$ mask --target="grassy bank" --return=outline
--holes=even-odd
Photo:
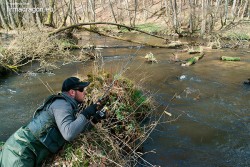
[[[44,166],[132,166],[138,162],[143,154],[142,150],[140,149],[142,144],[147,138],[154,126],[153,122],[145,121],[148,118],[150,118],[154,108],[149,94],[144,92],[131,81],[125,78],[119,78],[115,83],[111,90],[110,90],[108,103],[106,104],[108,117],[99,124],[94,125],[93,129],[81,135],[73,142],[66,144],[62,151],[45,162]],[[89,99],[86,99],[88,104],[95,100],[102,95],[112,81],[112,76],[103,72],[101,73],[88,75],[88,79],[91,83],[87,90]]]

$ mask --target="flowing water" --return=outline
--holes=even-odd
[[[183,67],[177,62],[170,61],[173,56],[173,53],[183,60],[191,56],[174,49],[146,48],[142,48],[130,47],[132,48],[106,49],[102,49],[98,52],[103,56],[104,68],[109,72],[119,72],[129,59],[134,56],[125,74],[128,77],[141,85],[152,93],[156,102],[161,106],[156,110],[159,116],[165,109],[171,116],[164,114],[155,130],[151,133],[150,137],[144,144],[145,155],[143,157],[151,164],[170,167],[175,166],[233,166],[250,166],[250,85],[242,85],[243,81],[250,77],[248,73],[250,69],[250,53],[246,50],[221,50],[205,51],[205,57],[190,67]],[[85,62],[83,63],[73,63],[64,65],[57,69],[53,73],[39,74],[30,72],[26,74],[16,75],[0,79],[0,140],[4,141],[17,129],[21,126],[26,124],[31,118],[34,111],[50,93],[49,88],[56,92],[60,91],[61,84],[65,78],[74,75],[85,77],[93,66],[93,62]],[[103,45],[133,45],[125,42],[117,41],[93,35],[91,36],[83,36],[82,39],[88,39],[91,43],[95,43]],[[219,57],[224,55],[229,56],[237,56],[241,57],[241,62],[223,62],[219,60]],[[158,61],[158,63],[151,64],[145,63],[144,57],[149,52],[153,53]],[[137,37],[152,42],[157,42],[152,39],[144,36]],[[35,65],[26,66],[24,70],[31,70]],[[175,99],[170,101],[176,93]]]

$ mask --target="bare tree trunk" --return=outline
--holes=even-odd
[[[12,13],[9,0],[6,0],[6,4],[8,16],[10,20],[11,25],[14,29],[15,27],[16,29],[17,25],[14,18],[13,13]]]
[[[202,16],[201,20],[202,18],[201,27],[201,35],[205,35],[204,34],[206,30],[207,18],[206,19],[207,11],[207,0],[202,0]]]
[[[240,0],[239,4],[240,3],[238,6],[237,18],[238,16],[239,20],[241,18],[240,15],[243,11],[244,9],[245,4],[244,6],[243,4],[243,0]]]
[[[70,6],[70,11],[69,15],[70,19],[70,24],[74,24],[78,23],[77,19],[78,21],[77,14],[75,5],[75,1],[71,1]]]
[[[70,5],[72,0],[70,0],[67,4],[67,10],[64,16],[63,17],[63,21],[61,25],[59,27],[65,26],[66,25],[66,21],[68,17],[70,10]]]
[[[238,0],[233,0],[233,3],[231,11],[231,16],[233,20],[235,19],[236,9],[236,5]]]
[[[165,6],[165,19],[166,17],[165,21],[168,25],[169,24],[170,14],[168,13],[170,13],[168,0],[165,0],[164,4]]]
[[[226,23],[228,18],[228,0],[225,0],[225,12],[224,17],[223,26],[227,24]]]
[[[95,22],[95,0],[89,0],[90,8],[91,8],[91,12],[93,17],[92,21]]]
[[[39,12],[37,12],[35,13],[36,17],[36,21],[39,28],[41,28],[43,26],[41,18],[41,13]],[[35,8],[39,8],[39,4],[38,0],[34,0],[34,4]]]
[[[55,0],[50,0],[49,3],[49,8],[51,9],[48,13],[47,19],[45,23],[46,26],[52,26],[53,20],[53,10],[52,12],[53,8],[54,10]]]
[[[74,19],[75,23],[79,23],[79,18],[76,5],[75,2],[76,1],[73,1],[74,11]]]
[[[250,3],[248,1],[247,12],[247,18],[250,19]]]
[[[17,14],[17,23],[18,27],[23,27],[23,18],[24,14],[19,12]],[[21,3],[21,0],[17,0],[17,3]]]
[[[131,28],[133,26],[132,23],[132,19],[130,11],[129,4],[128,0],[125,0],[126,6],[126,8],[128,15],[130,23]]]
[[[215,13],[215,17],[216,17],[218,10],[220,6],[221,0],[216,0],[216,4]]]
[[[110,0],[109,1],[109,5],[114,19],[115,23],[117,23],[117,21],[113,8],[113,6]]]
[[[178,26],[177,11],[177,5],[176,0],[170,0],[170,4],[172,11],[173,15],[172,20],[173,24],[172,22],[173,26],[173,28],[176,34],[177,32],[178,34]]]
[[[83,15],[81,19],[84,23],[85,20],[85,17],[84,6],[82,2],[81,1],[82,11],[82,15]]]
[[[91,16],[90,17],[89,6],[89,1],[87,1],[86,3],[86,7],[85,11],[87,12],[86,16],[87,14],[88,22],[92,21],[91,20],[91,17],[90,19]]]
[[[243,0],[240,0],[239,4],[240,3],[238,6],[237,18],[238,17],[240,17],[240,13],[243,7]]]
[[[195,19],[194,21],[195,12],[194,1],[193,0],[189,0],[190,11],[189,20],[189,32],[192,33],[193,33],[194,29]]]
[[[120,22],[124,22],[123,9],[124,8],[118,8],[124,5],[122,4],[123,0],[118,0],[117,4],[118,2],[117,7],[117,21]]]
[[[135,27],[136,18],[137,14],[138,2],[137,0],[134,0],[135,4],[134,15],[133,26]]]
[[[213,11],[212,10],[213,4],[213,0],[207,0],[207,32],[210,33],[214,28],[215,17],[213,16],[215,15]]]
[[[71,26],[73,24],[72,13],[73,10],[72,5],[72,0],[71,0],[69,4],[69,11],[68,15],[70,23]]]
[[[147,5],[146,3],[148,3],[144,0],[143,1],[143,12],[144,20],[146,20],[148,18]]]
[[[9,29],[10,29],[9,25],[8,25],[7,21],[4,16],[4,13],[3,13],[1,5],[0,6],[0,18],[1,24],[3,27],[4,28],[8,30]]]
[[[246,0],[245,5],[244,5],[241,17],[242,20],[244,17],[246,13],[247,15],[249,4],[249,0]]]
[[[31,13],[34,24],[37,25],[36,14],[37,13]],[[34,8],[35,8],[35,5],[34,0],[28,0],[30,1],[29,5],[30,4],[32,5],[29,7]]]

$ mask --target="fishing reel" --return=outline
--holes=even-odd
[[[108,108],[105,106],[100,110],[97,110],[95,115],[94,116],[93,115],[91,119],[94,124],[96,124],[97,123],[102,121],[100,120],[106,119],[107,111]]]
[[[96,102],[97,106],[96,109],[97,109],[96,113],[94,117],[93,122],[100,122],[100,120],[105,119],[107,114],[108,107],[106,105],[109,101],[109,97],[107,96],[104,97],[99,99],[97,103]]]
[[[106,117],[106,112],[108,108],[106,107],[108,106],[104,106],[102,109],[97,111],[96,113],[103,119],[107,118]]]

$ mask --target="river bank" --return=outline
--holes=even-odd
[[[250,47],[250,41],[249,43],[250,36],[249,32],[250,26],[244,26],[239,29],[237,26],[227,31],[223,31],[222,35],[216,34],[207,36],[203,39],[191,36],[191,34],[187,34],[184,32],[180,34],[172,34],[164,35],[164,27],[153,25],[155,24],[143,24],[136,27],[137,31],[129,32],[127,28],[123,29],[118,29],[107,26],[95,27],[95,29],[77,29],[73,31],[73,29],[69,28],[53,36],[49,36],[54,30],[50,28],[42,30],[36,29],[31,29],[23,31],[12,31],[8,33],[2,33],[3,44],[0,49],[0,73],[2,76],[8,74],[8,72],[18,72],[20,67],[33,61],[39,61],[41,66],[39,70],[44,72],[53,70],[55,67],[51,60],[62,59],[66,62],[71,61],[84,61],[88,59],[94,59],[96,55],[96,48],[102,48],[104,45],[93,45],[87,40],[83,41],[81,36],[81,32],[89,33],[88,31],[94,32],[110,38],[114,38],[118,40],[124,40],[129,42],[136,43],[141,46],[163,48],[161,47],[170,48],[182,48],[187,50],[199,47],[214,49],[220,49],[227,48],[236,49],[240,48],[247,49]],[[140,36],[139,33],[148,33],[146,36],[150,37],[152,33],[157,42],[152,43],[148,43],[145,37],[136,39],[135,36]],[[82,49],[82,55],[74,56],[70,50],[74,50],[75,49]],[[105,48],[114,47],[112,46],[105,45]],[[81,40],[81,44],[77,43]],[[182,41],[188,41],[186,42],[180,42]]]

